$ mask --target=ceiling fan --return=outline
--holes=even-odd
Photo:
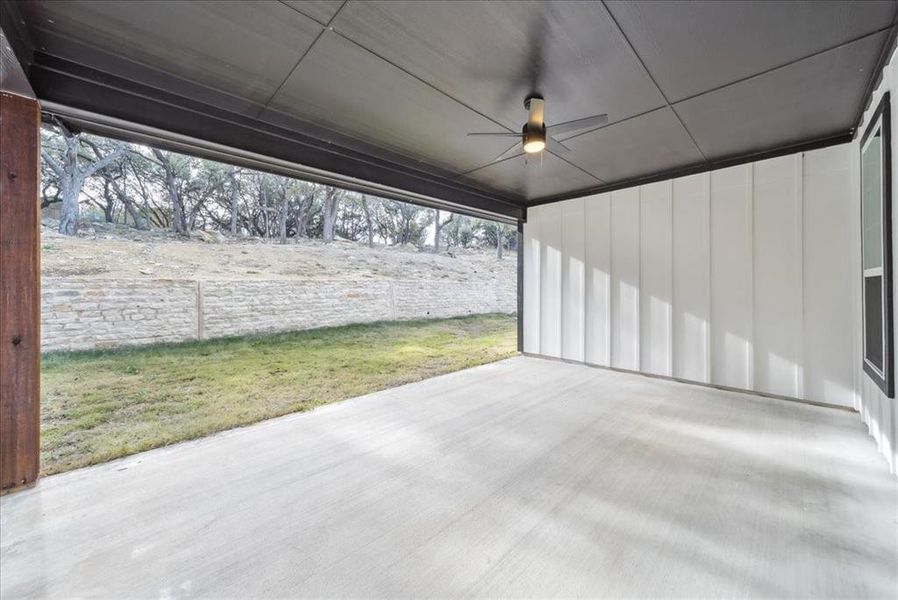
[[[523,126],[521,133],[503,132],[486,132],[468,133],[467,136],[494,137],[513,137],[519,139],[514,144],[495,158],[494,162],[504,158],[522,145],[523,154],[535,154],[541,152],[545,149],[557,154],[563,154],[571,150],[553,136],[561,134],[574,132],[600,126],[608,122],[607,114],[596,115],[547,126],[544,119],[545,107],[545,100],[540,96],[532,93],[524,101],[524,106],[529,113],[527,122]]]

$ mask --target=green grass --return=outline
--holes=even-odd
[[[508,357],[515,353],[516,331],[514,315],[482,315],[455,319],[377,323],[278,334],[105,351],[49,353],[42,356],[41,459],[43,475],[61,472],[251,423]]]

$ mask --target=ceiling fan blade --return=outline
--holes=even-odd
[[[497,156],[492,162],[496,162],[509,156],[510,156],[515,149],[519,149],[519,153],[523,153],[520,142],[517,142]]]
[[[554,135],[576,131],[600,126],[605,124],[609,121],[607,114],[601,114],[556,124],[547,127],[547,131]]]
[[[565,154],[571,151],[567,146],[555,139],[549,136],[546,136],[546,149],[551,152],[555,154]]]
[[[505,132],[473,132],[465,134],[468,136],[498,137],[515,137],[519,138],[523,135],[521,133]]]

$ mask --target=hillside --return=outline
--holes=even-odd
[[[86,224],[76,238],[56,233],[54,221],[45,220],[42,229],[42,275],[59,277],[73,276],[109,279],[139,278],[158,279],[272,280],[321,279],[408,279],[463,281],[497,280],[515,286],[517,264],[515,252],[506,252],[503,260],[497,260],[494,250],[453,249],[436,255],[413,248],[377,246],[371,248],[361,243],[338,240],[326,245],[319,240],[302,239],[282,245],[276,240],[248,239],[231,240],[219,234],[198,233],[187,239],[159,230],[144,232],[118,225],[99,223]]]

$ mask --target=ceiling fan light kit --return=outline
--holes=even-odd
[[[523,148],[524,152],[531,154],[540,152],[545,149],[546,145],[545,132],[544,127],[539,130],[528,131],[528,126],[525,126],[523,134]]]
[[[520,140],[495,158],[494,162],[507,157],[522,144],[522,152],[512,156],[536,154],[547,149],[554,154],[564,154],[570,150],[561,142],[550,135],[575,132],[599,126],[609,122],[606,114],[597,115],[565,122],[547,127],[544,120],[545,108],[545,100],[540,96],[532,93],[524,101],[524,108],[528,110],[528,120],[523,126],[521,133],[501,132],[492,133],[488,132],[468,133],[468,136],[493,137],[516,137]]]

